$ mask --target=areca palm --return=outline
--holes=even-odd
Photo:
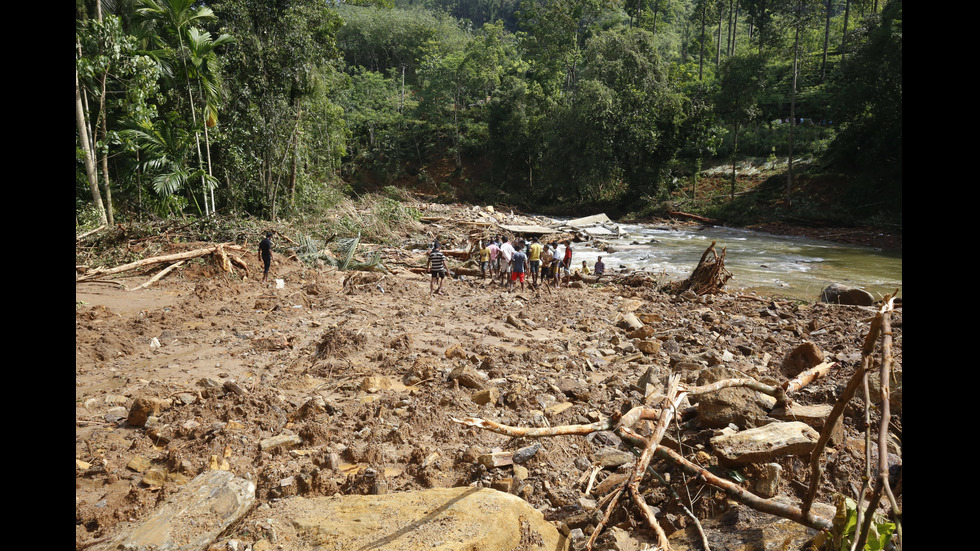
[[[216,58],[215,49],[219,46],[234,41],[229,34],[221,34],[216,40],[212,40],[210,33],[193,27],[188,30],[188,47],[191,66],[188,78],[195,78],[198,84],[199,92],[204,105],[203,113],[204,125],[204,133],[207,156],[208,175],[212,176],[209,132],[208,128],[216,126],[218,102],[220,96],[216,74],[210,70],[210,65]],[[212,211],[215,207],[213,186],[210,186]]]
[[[143,121],[137,128],[129,129],[123,133],[126,138],[134,140],[145,155],[145,160],[139,165],[142,170],[152,175],[153,188],[159,198],[166,199],[172,197],[189,181],[199,177],[210,185],[214,180],[201,169],[189,169],[186,164],[187,157],[191,154],[193,144],[187,132],[165,121],[154,123]],[[191,199],[196,202],[191,192]]]
[[[199,131],[196,113],[196,106],[191,86],[192,72],[187,62],[192,57],[190,49],[185,49],[185,35],[190,40],[191,31],[196,31],[200,42],[200,32],[193,26],[210,21],[216,18],[212,10],[206,6],[195,6],[195,0],[141,0],[141,6],[137,11],[145,21],[157,27],[157,36],[160,41],[177,47],[177,54],[180,59],[184,74],[187,79],[187,92],[189,98],[197,151],[198,165],[202,170],[201,184],[203,188],[206,216],[213,210],[213,199],[210,210],[208,204],[209,180],[204,178],[203,161],[200,148]],[[211,43],[210,52],[212,56],[215,46],[231,40],[224,35],[218,40]],[[194,71],[201,74],[199,69]]]

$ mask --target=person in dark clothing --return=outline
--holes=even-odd
[[[271,238],[273,233],[270,231],[265,233],[265,238],[259,244],[259,257],[264,266],[264,270],[262,282],[266,282],[267,280],[272,258],[272,251],[271,253],[272,243]]]

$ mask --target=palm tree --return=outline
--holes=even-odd
[[[153,174],[152,181],[154,190],[158,197],[164,199],[166,205],[171,205],[172,201],[166,201],[172,197],[188,182],[199,177],[210,186],[214,180],[200,168],[192,170],[187,168],[186,161],[191,152],[193,144],[187,132],[164,120],[156,122],[143,121],[136,127],[123,132],[124,137],[135,141],[146,158],[140,165],[141,170]],[[190,199],[197,203],[193,193],[189,193]]]
[[[222,34],[216,40],[212,40],[210,33],[193,27],[188,30],[188,44],[190,61],[192,66],[188,78],[196,78],[198,85],[199,93],[204,104],[203,117],[205,122],[204,127],[204,133],[207,158],[207,174],[213,177],[211,165],[210,145],[208,129],[217,125],[217,117],[218,101],[220,97],[216,74],[210,70],[210,65],[216,58],[215,49],[219,46],[232,42],[234,38],[227,34]],[[210,186],[212,212],[215,208],[214,193],[214,187]]]
[[[157,39],[164,44],[168,42],[172,45],[176,37],[177,53],[183,67],[183,73],[187,79],[187,91],[190,104],[196,144],[198,161],[202,176],[201,183],[203,187],[206,217],[213,211],[213,204],[210,210],[208,204],[208,181],[204,178],[203,161],[201,153],[196,108],[191,86],[191,75],[187,62],[189,56],[184,44],[186,35],[195,24],[217,19],[212,10],[206,6],[193,7],[196,0],[141,0],[141,6],[137,11],[145,21],[158,27]]]

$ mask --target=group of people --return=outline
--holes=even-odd
[[[518,282],[523,292],[525,282],[530,278],[529,284],[536,289],[540,282],[558,288],[563,279],[568,284],[573,271],[572,267],[573,249],[571,240],[564,241],[560,246],[558,242],[541,244],[535,236],[529,240],[519,239],[512,244],[506,236],[498,236],[488,241],[481,241],[479,251],[481,273],[484,281],[489,273],[491,280],[512,289]],[[604,274],[605,266],[600,256],[594,267],[595,275],[600,276]],[[583,260],[581,274],[590,274],[587,263]]]
[[[512,244],[508,237],[500,235],[488,241],[481,241],[479,250],[481,274],[484,280],[490,275],[492,281],[506,286],[511,290],[519,283],[522,292],[527,281],[535,290],[541,284],[559,287],[562,282],[569,283],[573,272],[572,265],[573,251],[571,239],[560,243],[541,244],[535,236],[529,240],[518,239]],[[437,239],[433,244],[428,256],[426,271],[430,273],[430,294],[443,294],[442,288],[444,280],[450,273],[446,258]],[[263,283],[267,281],[272,258],[272,232],[266,232],[265,237],[259,244],[259,257],[263,264]],[[603,276],[605,269],[602,257],[598,257],[591,272],[585,260],[580,269],[573,270],[585,275]]]

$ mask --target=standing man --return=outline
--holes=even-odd
[[[572,244],[571,240],[567,240],[564,255],[563,262],[565,275],[570,278],[572,267]]]
[[[506,236],[504,236],[501,251],[502,258],[501,263],[501,272],[502,278],[501,283],[506,285],[510,278],[512,260],[514,255],[515,249]]]
[[[484,281],[486,278],[486,273],[490,263],[490,250],[481,239],[479,253],[482,278]]]
[[[524,292],[524,284],[528,263],[528,258],[524,250],[523,244],[519,241],[512,258],[512,265],[513,269],[510,284],[510,290],[513,290],[514,282],[519,280],[521,287],[521,291]]]
[[[550,280],[551,266],[554,256],[551,246],[546,244],[541,254],[541,281],[545,288],[550,292],[550,288],[549,286]]]
[[[528,258],[530,266],[530,270],[532,279],[532,286],[536,287],[538,283],[539,268],[541,264],[542,246],[538,241],[537,237],[532,237],[532,243],[529,249]]]
[[[435,243],[428,257],[426,269],[431,274],[430,287],[430,295],[435,294],[441,295],[443,282],[446,276],[447,268],[445,257],[439,247],[438,243]]]
[[[496,282],[499,270],[499,263],[500,251],[499,246],[494,239],[490,243],[488,247],[490,259],[490,267],[491,281]]]
[[[264,271],[262,281],[263,283],[267,282],[268,274],[270,269],[272,257],[271,249],[272,245],[271,238],[273,234],[270,230],[265,233],[265,238],[260,242],[258,250],[259,258],[263,263],[264,267]]]

